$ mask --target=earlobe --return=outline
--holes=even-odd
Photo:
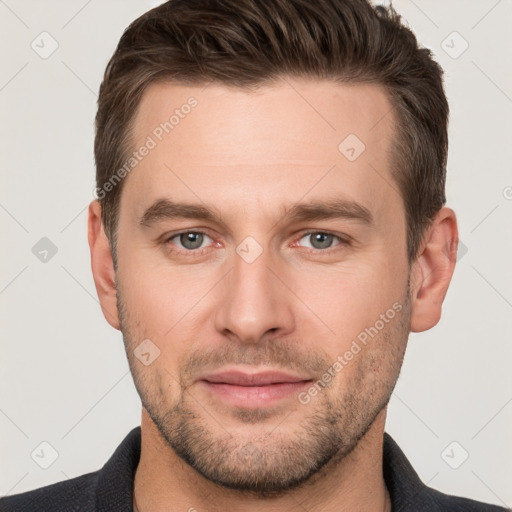
[[[427,230],[418,256],[412,267],[411,278],[411,332],[422,332],[435,326],[440,320],[443,302],[445,297],[455,268],[458,243],[458,233],[456,217],[452,209],[443,207],[437,214]]]
[[[94,200],[89,204],[88,219],[88,239],[91,255],[91,265],[95,284],[102,311],[109,324],[116,329],[120,330],[120,325],[117,306],[117,292],[115,284],[115,274],[110,246],[107,238],[105,234],[101,220],[101,206],[98,200]]]

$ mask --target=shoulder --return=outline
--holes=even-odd
[[[98,472],[93,472],[81,476],[22,493],[3,497],[0,498],[0,512],[57,512],[61,511],[72,512],[93,512],[95,508],[95,492],[98,475]]]
[[[135,473],[140,458],[141,432],[140,426],[132,429],[117,448],[102,468],[97,471],[84,474],[74,478],[15,495],[0,497],[0,512],[111,512],[115,510],[131,510],[132,504],[132,491]]]
[[[503,507],[482,502],[463,497],[450,495],[445,494],[437,490],[427,487],[429,493],[431,497],[438,505],[440,511],[445,512],[506,512],[512,510]]]
[[[512,512],[511,510],[500,506],[488,504],[463,497],[443,493],[424,484],[403,452],[393,438],[385,431],[383,447],[383,471],[385,482],[392,500],[393,512]]]
[[[437,490],[424,485],[420,490],[417,489],[414,495],[407,496],[402,496],[400,500],[394,500],[392,512],[512,512],[512,509],[486,503],[459,496],[445,494]]]

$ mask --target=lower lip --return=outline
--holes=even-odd
[[[215,383],[207,381],[201,381],[211,393],[232,405],[245,408],[250,407],[259,407],[268,406],[279,401],[296,395],[305,388],[311,384],[311,381],[304,381],[272,384],[259,386],[242,386],[223,383]]]

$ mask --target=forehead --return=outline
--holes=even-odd
[[[154,201],[165,197],[220,206],[247,209],[275,206],[276,211],[308,194],[314,196],[343,195],[353,199],[355,195],[374,210],[388,207],[390,198],[396,203],[401,201],[390,172],[392,138],[394,134],[394,118],[391,104],[383,87],[371,84],[341,84],[328,81],[299,80],[287,78],[274,84],[251,91],[219,84],[194,86],[172,83],[152,84],[144,93],[133,122],[133,147],[135,151],[145,146],[150,147],[128,175],[121,202],[130,204],[130,210],[138,215]]]
[[[274,141],[276,135],[282,140],[286,134],[295,154],[305,157],[310,155],[317,156],[318,150],[326,150],[330,153],[347,134],[354,133],[365,143],[374,146],[392,126],[392,107],[383,86],[369,84],[343,84],[326,81],[300,80],[289,78],[283,79],[270,86],[262,86],[255,90],[242,89],[214,83],[206,85],[191,86],[168,83],[156,83],[148,87],[141,99],[134,121],[134,142],[142,142],[145,136],[153,133],[159,139],[159,126],[164,131],[163,138],[176,140],[180,138],[180,132],[194,131],[194,135],[208,145],[204,148],[210,151],[219,148],[212,156],[219,160],[222,154],[222,143],[232,147],[235,139],[240,142],[250,142],[256,135],[259,141]],[[253,149],[259,152],[260,148],[248,143],[243,149],[249,163]],[[310,144],[297,146],[296,142],[306,135],[310,138]],[[211,126],[216,126],[217,130],[210,132]],[[165,132],[165,122],[170,124]]]

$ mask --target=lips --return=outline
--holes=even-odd
[[[248,410],[262,408],[270,408],[286,400],[291,404],[294,397],[310,384],[312,378],[291,373],[281,370],[263,370],[243,371],[237,368],[231,368],[207,375],[198,380],[198,384],[207,394],[210,399],[217,400],[229,407]]]
[[[237,386],[245,386],[249,387],[274,385],[275,384],[306,382],[312,379],[296,375],[281,371],[266,371],[255,373],[249,373],[234,370],[230,371],[225,371],[212,374],[206,376],[200,379],[212,383],[227,384]]]

